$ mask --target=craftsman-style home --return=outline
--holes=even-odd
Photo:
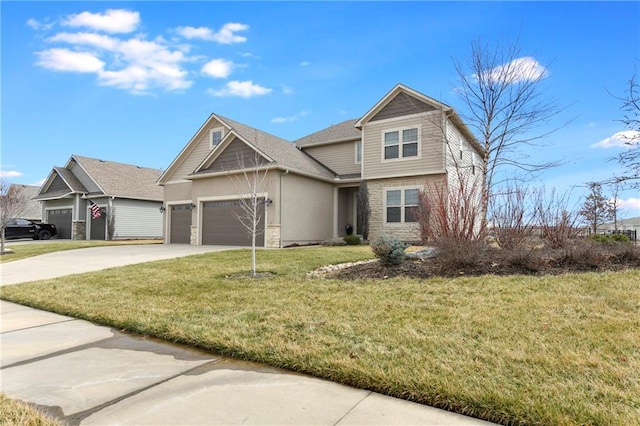
[[[469,182],[483,178],[475,166],[480,164],[480,148],[473,136],[452,108],[399,83],[359,119],[348,120],[292,142],[285,140],[217,114],[212,114],[204,123],[160,177],[158,182],[164,189],[165,241],[170,243],[250,245],[250,234],[237,217],[242,214],[241,201],[258,190],[260,217],[258,246],[275,247],[318,242],[344,235],[347,224],[359,234],[357,193],[361,182],[366,181],[369,194],[369,239],[388,234],[406,241],[419,241],[419,227],[412,213],[418,205],[418,193],[430,182],[453,183],[462,169]],[[240,185],[254,174],[264,178],[259,188]]]

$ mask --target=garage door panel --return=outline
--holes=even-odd
[[[171,206],[170,221],[170,243],[177,244],[190,244],[191,210],[190,204],[178,205]]]
[[[250,233],[237,217],[246,215],[240,204],[240,200],[224,200],[203,203],[202,224],[202,244],[207,245],[224,245],[251,246],[251,237]],[[259,208],[261,209],[260,213],[261,219],[258,225],[258,230],[264,231],[264,204],[261,199]],[[260,232],[256,237],[256,246],[264,246],[264,232]]]
[[[61,239],[71,239],[72,221],[72,208],[66,209],[59,209],[47,210],[47,223],[55,225],[57,230],[57,234],[56,238]]]

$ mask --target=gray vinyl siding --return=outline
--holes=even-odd
[[[231,142],[206,170],[208,172],[222,172],[236,170],[240,169],[242,164],[245,167],[251,167],[255,166],[257,156],[257,162],[259,166],[267,165],[268,161],[263,157],[258,154],[250,147],[240,140],[236,138]]]
[[[399,117],[432,111],[436,109],[433,105],[428,104],[405,93],[400,93],[392,100],[380,111],[369,120],[372,121],[376,121]]]
[[[343,142],[317,146],[310,146],[302,150],[335,172],[339,175],[346,175],[360,173],[361,169],[361,163],[355,163],[355,159],[356,152],[355,147],[356,141]]]
[[[220,123],[214,120],[209,125],[202,129],[196,137],[196,141],[189,151],[183,153],[183,158],[171,175],[165,177],[164,181],[180,180],[194,172],[198,166],[211,151],[210,142],[210,130],[216,128],[223,127]]]
[[[45,196],[48,194],[61,194],[66,193],[71,191],[68,186],[60,176],[56,174],[50,186],[48,187],[46,192],[41,195]]]
[[[157,202],[123,199],[115,199],[112,203],[115,215],[115,226],[114,239],[161,238],[163,234],[163,215],[159,210],[161,203]]]
[[[98,186],[80,166],[79,164],[74,161],[70,168],[71,171],[77,178],[87,190],[90,193],[102,192]]]
[[[444,139],[439,121],[440,113],[427,113],[401,118],[370,122],[366,123],[363,129],[363,158],[364,164],[363,179],[369,179],[415,175],[423,175],[443,172],[445,168],[444,159]],[[383,132],[396,129],[418,127],[419,131],[419,156],[415,158],[388,160],[383,161]]]
[[[48,209],[69,208],[73,208],[75,203],[74,198],[66,198],[64,199],[54,200],[50,200],[42,201],[42,206],[44,210]]]

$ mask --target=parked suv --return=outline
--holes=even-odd
[[[47,240],[56,235],[57,234],[57,230],[54,224],[36,223],[30,220],[20,218],[16,218],[10,220],[5,229],[5,238],[9,239],[26,238],[32,238],[35,240]]]

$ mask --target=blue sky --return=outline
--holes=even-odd
[[[520,40],[522,55],[545,67],[544,95],[566,106],[549,127],[570,123],[544,140],[546,147],[530,153],[536,159],[565,161],[562,166],[546,172],[535,183],[563,191],[576,185],[575,196],[582,194],[585,182],[609,178],[620,168],[608,159],[624,149],[616,135],[625,130],[621,123],[620,103],[611,94],[623,95],[629,78],[640,69],[640,2],[105,2],[1,2],[1,173],[15,183],[37,184],[47,177],[53,166],[63,166],[72,154],[165,169],[213,111],[292,141],[338,122],[361,116],[399,82],[459,109],[463,106],[454,91],[456,79],[452,58],[466,59],[472,42],[480,38],[488,42]],[[623,216],[640,216],[640,193],[623,191]]]

